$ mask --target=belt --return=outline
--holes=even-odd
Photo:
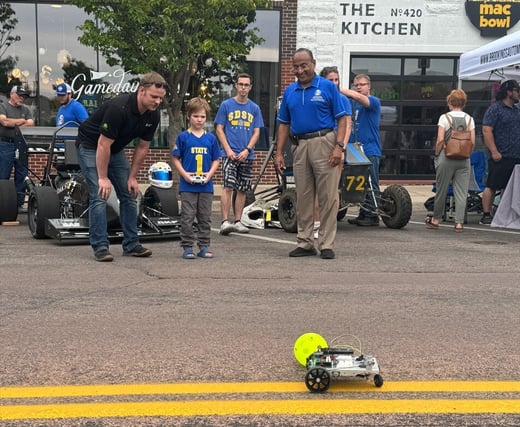
[[[307,133],[299,135],[293,135],[293,139],[297,141],[301,140],[305,140],[323,136],[333,131],[332,127],[327,129],[322,129],[318,131],[314,132]]]
[[[0,141],[12,143],[16,142],[15,141],[15,139],[11,137],[8,137],[0,136]]]

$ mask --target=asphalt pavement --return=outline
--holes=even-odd
[[[357,426],[520,425],[520,330],[518,305],[520,298],[519,232],[478,225],[479,215],[470,215],[463,233],[453,233],[453,223],[442,223],[439,230],[425,229],[423,202],[432,194],[430,186],[406,186],[413,199],[414,212],[410,223],[400,231],[384,227],[357,227],[342,220],[338,225],[335,260],[323,260],[318,257],[288,258],[288,252],[295,247],[295,236],[277,228],[253,230],[246,235],[219,236],[218,202],[214,207],[212,242],[215,259],[182,260],[178,239],[142,242],[154,252],[147,260],[122,257],[120,243],[112,244],[113,263],[96,263],[88,244],[60,244],[51,240],[34,240],[28,232],[26,215],[20,215],[20,226],[0,226],[0,426],[309,425],[350,425]],[[386,383],[381,389],[357,380],[336,380],[327,394],[308,394],[303,381],[306,371],[292,356],[296,338],[306,332],[317,332],[329,341],[346,333],[360,338],[365,353],[377,356]],[[81,393],[75,386],[94,387]]]

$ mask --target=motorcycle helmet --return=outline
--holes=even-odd
[[[172,177],[172,170],[170,166],[165,162],[156,162],[150,166],[148,173],[149,182],[152,186],[160,188],[171,188],[173,184]]]
[[[241,223],[250,228],[260,229],[264,229],[265,227],[264,211],[265,207],[265,200],[259,199],[244,208],[241,218]]]

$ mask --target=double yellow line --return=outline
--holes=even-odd
[[[310,395],[302,382],[210,383],[148,384],[22,387],[8,387],[0,388],[0,420],[87,418],[152,416],[185,416],[287,414],[291,415],[320,414],[427,413],[465,414],[490,413],[520,414],[520,399],[377,399],[376,394],[401,393],[520,393],[520,382],[512,381],[445,381],[423,382],[388,382],[381,388],[376,388],[372,383],[353,381],[333,381],[328,393],[374,393],[373,399],[323,399],[316,395]],[[233,394],[286,393],[307,393],[306,399],[276,400],[270,399],[154,401],[75,403],[1,405],[1,400],[30,399],[44,399],[125,396],[145,396],[149,398],[167,395],[217,395]]]

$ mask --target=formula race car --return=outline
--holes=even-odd
[[[322,393],[328,390],[332,378],[349,377],[356,377],[373,380],[376,387],[382,387],[384,382],[376,358],[370,355],[364,355],[361,350],[361,341],[353,335],[342,335],[332,340],[330,347],[322,336],[314,333],[307,333],[299,337],[294,346],[294,353],[297,360],[306,366],[305,385],[311,393]]]
[[[63,127],[57,129],[48,127],[47,134],[53,129],[52,139],[48,148],[48,160],[39,183],[33,182],[29,177],[26,181],[28,192],[28,224],[31,235],[36,239],[53,238],[62,241],[88,238],[88,210],[89,200],[87,184],[79,168],[75,144],[77,128]],[[150,185],[143,194],[138,194],[137,203],[140,237],[178,237],[180,233],[179,210],[177,198],[172,186],[172,170],[166,162],[153,163],[148,172],[148,176]],[[122,232],[119,221],[119,202],[113,189],[107,203],[108,234],[110,239],[122,238]],[[44,132],[40,127],[39,132]]]
[[[369,174],[371,162],[365,155],[361,144],[357,142],[347,144],[345,156],[346,162],[343,168],[338,190],[339,204],[337,215],[338,222],[345,217],[349,208],[354,207],[365,210],[372,215],[377,215],[388,228],[400,229],[406,226],[410,220],[412,213],[412,199],[404,186],[396,184],[389,185],[383,190],[379,192],[374,191]],[[297,229],[296,204],[296,190],[292,164],[291,144],[285,144],[283,153],[287,168],[281,174],[276,170],[277,184],[272,187],[256,192],[255,191],[270,162],[274,162],[275,145],[273,142],[260,170],[259,176],[253,186],[252,191],[246,195],[246,206],[243,211],[241,222],[252,228],[263,228],[272,222],[278,224],[287,232],[295,233]],[[367,195],[371,200],[371,206],[364,206]]]

